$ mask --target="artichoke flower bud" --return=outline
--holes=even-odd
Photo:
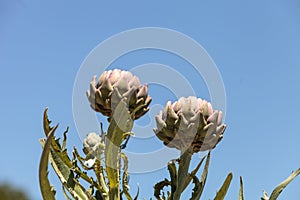
[[[84,140],[83,145],[84,146],[83,151],[86,155],[90,155],[92,157],[96,157],[100,155],[100,154],[104,152],[105,145],[104,144],[103,138],[99,135],[93,132],[91,134],[90,132]]]
[[[87,96],[91,106],[94,110],[101,113],[105,116],[111,117],[114,111],[122,99],[128,107],[128,111],[131,113],[134,113],[134,119],[137,119],[144,115],[149,109],[149,105],[152,99],[148,94],[148,85],[141,85],[139,78],[135,76],[129,71],[124,71],[117,69],[113,69],[115,70],[104,71],[97,82],[94,76],[90,84],[90,90],[87,91]]]
[[[160,111],[156,117],[156,121],[157,127],[154,131],[157,137],[162,140],[165,145],[171,148],[175,148],[182,151],[190,147],[191,147],[194,153],[201,151],[212,150],[220,141],[226,128],[226,125],[222,123],[222,112],[217,110],[213,110],[212,105],[206,101],[196,97],[191,96],[187,98],[182,97],[177,101],[172,104],[169,100],[166,105],[164,111]]]

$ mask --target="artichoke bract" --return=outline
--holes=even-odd
[[[127,104],[129,112],[134,114],[134,119],[137,119],[144,115],[149,109],[149,105],[152,99],[148,94],[148,85],[142,85],[138,77],[133,75],[130,71],[123,71],[119,69],[113,69],[115,70],[104,71],[97,82],[96,80],[96,76],[94,76],[90,84],[90,90],[86,93],[91,106],[94,110],[101,113],[105,116],[111,117],[115,109],[122,100]]]
[[[223,137],[223,134],[226,128],[226,125],[222,123],[222,112],[217,110],[213,110],[212,105],[208,102],[199,98],[191,96],[187,98],[182,97],[177,101],[172,104],[171,101],[167,102],[164,111],[160,111],[156,117],[156,121],[157,127],[154,131],[157,137],[162,140],[165,145],[171,148],[175,148],[179,150],[183,151],[188,148],[192,147],[192,151],[195,153],[200,151],[204,151],[213,149]]]

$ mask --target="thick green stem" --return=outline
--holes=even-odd
[[[184,189],[184,184],[188,176],[188,172],[192,155],[193,153],[191,148],[187,148],[189,149],[185,149],[185,151],[182,151],[181,154],[179,163],[178,174],[178,180],[177,184],[178,186],[174,194],[174,196],[173,200],[180,200],[180,197]]]
[[[119,178],[120,176],[119,171],[120,149],[120,145],[122,141],[122,138],[123,132],[118,126],[116,122],[112,119],[109,126],[106,140],[105,155],[105,162],[107,175],[109,182],[109,199],[112,200],[119,200],[120,198],[120,182]]]
[[[121,101],[115,110],[113,115],[110,120],[110,124],[108,128],[106,140],[105,155],[105,165],[106,169],[107,177],[109,181],[109,200],[120,200],[120,167],[119,163],[120,159],[120,153],[121,149],[120,146],[124,137],[124,135],[132,130],[133,122],[128,111],[127,105],[122,101]]]

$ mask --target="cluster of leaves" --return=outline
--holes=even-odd
[[[75,147],[72,154],[72,158],[69,157],[66,147],[67,134],[68,130],[64,131],[62,145],[59,141],[59,138],[55,138],[54,134],[58,126],[51,127],[47,114],[47,108],[44,113],[44,132],[46,136],[46,139],[41,139],[40,142],[43,147],[43,150],[40,162],[39,173],[40,188],[44,200],[55,200],[55,190],[50,184],[48,178],[48,160],[50,162],[61,182],[64,193],[66,199],[70,199],[72,198],[80,200],[109,200],[109,182],[105,179],[106,175],[101,159],[96,161],[93,167],[89,168],[83,163],[88,159],[81,157]],[[134,199],[129,195],[128,174],[128,160],[125,154],[122,154],[123,164],[122,189],[121,193],[125,195],[128,200],[137,199],[137,195]],[[87,190],[82,184],[79,184],[81,179],[91,186]],[[87,175],[88,170],[94,171],[96,179]],[[121,195],[120,199],[122,199]]]
[[[156,184],[154,188],[155,190],[154,196],[160,200],[174,200],[174,196],[175,192],[178,188],[179,185],[178,178],[181,175],[177,173],[175,162],[176,164],[177,160],[169,161],[168,168],[169,173],[170,177],[170,180],[166,179]],[[190,200],[200,200],[205,185],[208,172],[210,157],[211,152],[209,152],[206,158],[206,162],[200,180],[196,175],[202,164],[205,158],[205,157],[201,160],[194,170],[190,172],[185,180],[184,184],[182,184],[182,191],[184,191],[190,183],[192,181],[194,185],[193,191]],[[260,200],[276,200],[289,183],[293,181],[300,173],[300,167],[297,171],[293,172],[290,176],[277,186],[275,188],[272,192],[270,196],[264,191],[263,196]],[[218,191],[213,199],[216,200],[223,200],[225,197],[233,177],[232,173],[229,173],[220,189]],[[238,200],[244,200],[244,196],[243,181],[241,176],[240,178],[240,188],[238,196]],[[171,191],[168,191],[167,196],[163,191],[163,187],[171,186]],[[180,160],[179,163],[180,166]]]
[[[125,154],[121,152],[120,157],[122,161],[122,174],[120,164],[118,170],[110,169],[112,175],[108,176],[106,167],[107,163],[102,163],[101,159],[96,161],[93,167],[87,167],[84,162],[88,160],[88,156],[82,158],[75,147],[72,153],[72,158],[69,157],[66,147],[66,142],[68,129],[64,132],[62,144],[54,135],[58,125],[51,127],[47,114],[47,108],[44,113],[44,118],[43,123],[46,139],[41,139],[40,142],[43,148],[39,169],[39,176],[41,192],[44,200],[55,200],[55,191],[48,179],[48,162],[50,162],[53,168],[62,184],[63,191],[66,199],[91,200],[102,200],[117,199],[114,195],[110,196],[110,192],[113,184],[111,180],[116,176],[121,179],[121,189],[119,199],[125,198],[129,200],[137,200],[138,194],[133,198],[129,193],[128,172],[128,160]],[[193,183],[194,187],[191,193],[190,200],[200,200],[207,178],[211,152],[199,162],[195,169],[188,173],[189,166],[192,154],[187,151],[181,155],[179,159],[168,162],[168,168],[170,179],[165,178],[154,186],[154,197],[159,200],[179,200],[181,195],[185,190],[189,184]],[[274,189],[269,197],[265,191],[261,200],[276,200],[285,187],[297,176],[300,174],[300,168],[294,172],[285,180]],[[230,172],[221,187],[215,195],[214,200],[223,200],[229,188],[233,176]],[[110,126],[112,134],[110,139],[114,140],[118,132],[113,122],[111,122]],[[244,200],[243,183],[242,178],[240,178],[240,189],[238,199]],[[201,177],[197,178],[197,174],[205,160]],[[87,170],[92,170],[96,176],[87,176]],[[171,189],[165,195],[163,187],[170,187]],[[125,133],[119,140],[120,145],[128,133]],[[21,193],[17,193],[21,195],[17,199],[28,199]],[[84,181],[89,187],[87,190],[80,181]],[[6,193],[2,194],[0,200]],[[123,116],[121,112],[119,116]],[[109,152],[114,150],[109,150]]]
[[[201,159],[199,163],[194,170],[191,171],[185,178],[184,184],[180,184],[179,179],[184,179],[180,177],[184,174],[180,174],[176,168],[176,161],[180,167],[181,163],[181,160],[176,160],[170,161],[168,165],[168,169],[170,177],[170,180],[166,179],[156,184],[154,187],[155,190],[154,195],[157,199],[162,200],[173,200],[177,190],[179,190],[181,194],[192,181],[194,185],[190,200],[200,200],[207,178],[211,152],[209,152],[207,156]],[[216,194],[213,200],[220,200],[224,199],[232,179],[232,173],[229,173],[223,184]],[[197,176],[197,173],[206,158],[206,162],[200,180]],[[168,195],[164,195],[163,188],[167,186],[171,186],[171,191],[166,194]]]

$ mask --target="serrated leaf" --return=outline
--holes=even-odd
[[[52,148],[57,152],[60,157],[65,163],[66,164],[70,167],[72,167],[72,163],[68,156],[68,152],[67,151],[63,151],[60,144],[59,143],[59,139],[53,137],[51,144]],[[47,107],[44,112],[44,116],[43,121],[44,132],[46,136],[50,133],[49,132],[53,127],[50,126],[51,121],[48,118],[48,113],[47,115],[48,109]]]
[[[222,186],[217,193],[214,199],[215,200],[223,200],[227,192],[231,182],[233,176],[232,173],[229,173]]]
[[[193,189],[192,196],[190,199],[191,200],[199,200],[200,198],[200,194],[201,190],[200,189],[201,185],[199,179],[198,180],[197,176],[193,175],[192,180],[193,178],[193,182],[195,185]]]
[[[177,182],[178,182],[176,190],[174,194],[174,200],[179,200],[181,195],[183,191],[184,183],[185,183],[187,178],[188,178],[188,172],[192,155],[193,155],[193,152],[191,147],[189,147],[189,148],[181,152],[181,154],[179,162],[178,173],[177,172],[178,176]]]
[[[51,142],[51,144],[52,148],[64,163],[64,164],[70,168],[74,167],[68,155],[68,153],[65,149],[64,152],[61,148],[60,144],[58,142],[58,138],[57,140],[54,136]],[[46,108],[43,115],[43,126],[45,135],[47,136],[50,132],[53,127],[50,126],[51,121],[48,118],[48,108]],[[99,185],[95,182],[93,181],[84,173],[77,167],[75,167],[74,170],[79,176],[89,183],[95,185],[99,190]]]
[[[206,158],[206,161],[201,177],[199,191],[198,196],[200,200],[200,198],[204,189],[204,185],[205,186],[208,173],[209,166],[210,160],[211,152],[209,152]]]
[[[50,126],[51,121],[48,119],[48,115],[47,111],[48,113],[48,109],[47,107],[44,111],[43,118],[43,124],[44,132],[46,136],[47,137],[53,127]]]
[[[121,156],[123,160],[123,164],[124,164],[123,168],[122,185],[123,192],[126,197],[128,200],[132,200],[132,198],[129,192],[128,174],[128,160],[127,156],[123,153],[122,152]]]
[[[139,185],[138,188],[136,196],[135,195],[134,200],[138,200],[139,192],[140,192]]]
[[[40,160],[39,169],[39,180],[41,192],[44,200],[55,200],[55,196],[52,188],[48,179],[48,161],[51,145],[52,139],[57,126],[55,127],[49,131],[48,137],[46,141],[42,140],[41,139],[41,143],[44,142],[44,145],[42,155]]]
[[[266,191],[263,191],[263,197],[261,197],[261,200],[269,200],[269,199],[268,195]]]
[[[240,184],[239,197],[238,199],[240,200],[244,200],[244,196],[243,187],[243,183],[241,175],[240,177]]]
[[[294,172],[285,180],[276,187],[271,194],[269,200],[276,200],[285,187],[292,181],[300,174],[300,168],[295,172]]]
[[[183,187],[183,190],[185,190],[188,185],[189,185],[193,178],[193,176],[195,176],[199,170],[202,164],[206,157],[206,156],[202,158],[196,167],[189,175],[187,178]]]
[[[159,200],[164,199],[160,197],[161,193],[161,191],[162,191],[164,187],[171,185],[170,180],[169,182],[166,178],[165,180],[159,182],[155,184],[154,189],[154,196]]]
[[[99,184],[99,188],[98,189],[101,194],[102,197],[107,199],[108,197],[109,190],[106,183],[105,178],[105,177],[102,164],[101,161],[97,160],[96,159],[94,166],[94,171],[95,173]]]
[[[69,127],[67,127],[67,128],[63,134],[63,138],[62,149],[61,147],[62,151],[64,151],[66,150],[66,148],[67,134],[69,130]]]
[[[67,200],[71,200],[71,199],[68,195],[64,186],[62,186],[63,193],[65,197]]]
[[[93,196],[89,195],[87,191],[74,179],[74,174],[72,170],[62,161],[58,155],[55,150],[53,150],[50,146],[50,150],[49,159],[51,164],[55,172],[59,178],[64,187],[65,187],[72,196],[74,198],[80,200],[96,200]],[[42,146],[45,146],[45,141],[41,141]]]

